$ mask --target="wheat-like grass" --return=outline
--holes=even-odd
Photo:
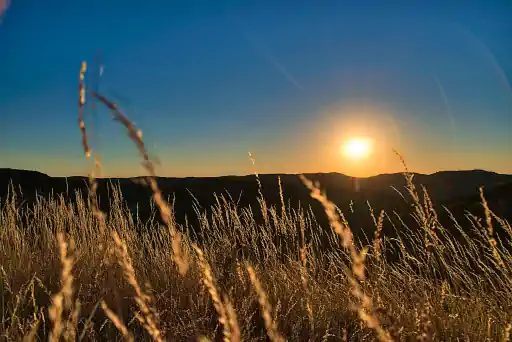
[[[346,273],[352,286],[352,294],[362,302],[357,308],[360,318],[370,328],[375,330],[380,341],[392,341],[390,334],[382,328],[381,324],[378,318],[373,312],[373,306],[371,298],[363,292],[359,281],[364,281],[366,277],[364,264],[366,253],[366,248],[359,252],[354,244],[351,229],[346,225],[342,223],[335,206],[320,190],[315,184],[304,176],[300,175],[302,181],[311,192],[311,196],[322,204],[329,219],[331,226],[337,234],[341,237],[343,247],[349,251],[352,259],[352,272],[346,269]]]
[[[185,250],[181,248],[182,234],[177,231],[174,224],[171,210],[168,203],[164,199],[156,181],[156,173],[154,165],[150,158],[142,138],[142,131],[135,126],[128,118],[119,111],[117,105],[95,91],[91,91],[91,96],[96,98],[108,108],[110,109],[116,119],[127,129],[128,135],[134,143],[143,159],[142,165],[148,171],[148,183],[153,193],[153,198],[155,202],[160,210],[161,217],[166,224],[171,236],[172,241],[173,259],[179,271],[182,275],[186,274],[188,267],[188,256]],[[85,102],[85,85],[84,76],[87,69],[87,65],[84,61],[80,72],[79,87],[79,121],[82,134],[83,147],[87,158],[92,154],[87,140],[87,135],[85,125],[83,118],[83,110]],[[93,173],[89,176],[90,184],[90,196],[94,214],[98,220],[102,234],[105,230],[105,216],[99,209],[96,197],[97,184]],[[97,171],[100,167],[99,159],[95,158],[95,166]]]
[[[90,158],[92,151],[89,144],[87,131],[84,119],[84,109],[86,101],[86,91],[85,74],[87,70],[87,64],[84,60],[81,65],[79,76],[79,126],[81,131],[83,148],[86,158]],[[106,230],[105,215],[99,208],[97,197],[97,184],[94,170],[89,176],[89,195],[91,202],[92,211],[98,222],[101,236],[103,236]],[[99,171],[101,167],[100,159],[95,155],[95,171]],[[103,249],[103,244],[100,244],[100,249]]]
[[[62,334],[66,332],[67,327],[67,321],[63,321],[63,314],[72,307],[73,285],[73,274],[72,276],[73,259],[68,252],[68,244],[65,239],[63,233],[58,233],[57,236],[61,265],[61,287],[59,292],[52,297],[52,304],[49,309],[49,315],[53,325],[53,327],[49,337],[49,341],[59,341]]]
[[[434,247],[439,243],[439,239],[430,221],[429,213],[430,211],[428,207],[429,203],[431,204],[427,192],[424,192],[425,198],[425,205],[422,207],[421,201],[413,181],[414,174],[410,173],[404,157],[401,153],[394,149],[395,153],[399,158],[405,170],[404,174],[406,181],[406,189],[412,199],[415,213],[415,218],[420,222],[420,227],[424,230],[425,234],[424,240],[428,258],[430,258],[432,251],[432,247]]]
[[[249,274],[250,280],[257,295],[259,304],[260,304],[261,314],[265,324],[266,331],[269,338],[272,342],[284,342],[285,340],[282,336],[278,331],[276,321],[272,317],[272,306],[268,300],[266,293],[263,288],[259,280],[253,267],[247,264],[247,270]]]
[[[285,222],[287,221],[286,208],[284,198],[283,188],[282,185],[281,178],[279,175],[278,178],[279,194],[281,205],[281,213],[282,217]]]
[[[124,273],[125,280],[130,284],[135,291],[134,299],[141,311],[142,315],[136,315],[137,318],[142,324],[154,341],[164,341],[161,331],[158,326],[158,322],[156,310],[150,306],[149,302],[150,298],[141,288],[135,274],[132,260],[130,256],[125,242],[120,238],[115,230],[112,234],[115,243],[118,262]]]
[[[227,322],[230,328],[231,336],[231,341],[241,341],[241,334],[237,316],[235,310],[231,301],[227,295],[225,295],[224,299],[225,309],[226,307]]]
[[[134,340],[132,334],[128,329],[119,316],[108,307],[104,300],[101,301],[101,306],[106,315],[112,322],[118,330],[122,335],[125,341],[130,341],[130,342]]]
[[[85,76],[87,69],[87,63],[83,60],[79,74],[79,127],[81,131],[82,137],[82,143],[85,156],[89,158],[91,154],[91,150],[89,145],[86,127],[84,119],[84,107],[86,99]]]
[[[163,199],[162,194],[156,180],[156,173],[154,165],[150,158],[142,138],[142,131],[135,126],[128,118],[119,111],[116,104],[112,102],[105,97],[93,91],[91,95],[96,98],[110,109],[113,114],[115,119],[119,121],[126,129],[130,138],[134,143],[143,159],[142,165],[148,173],[147,181],[153,193],[153,198],[159,209],[161,217],[167,226],[171,235],[172,243],[173,260],[177,266],[181,275],[186,275],[189,264],[187,251],[181,248],[182,237],[180,232],[177,231],[174,222],[171,209],[168,203]]]
[[[496,240],[494,236],[494,230],[492,222],[492,213],[487,203],[487,201],[484,195],[483,187],[479,187],[481,202],[484,209],[484,213],[486,221],[487,229],[487,237],[489,242],[493,257],[494,257],[497,264],[501,267],[505,267],[503,260],[498,250]]]
[[[380,260],[381,258],[382,253],[381,249],[382,245],[383,223],[384,223],[385,211],[383,210],[382,209],[376,222],[376,229],[373,244],[373,251],[377,260]]]
[[[308,316],[310,323],[311,332],[314,330],[314,323],[313,308],[311,296],[311,292],[309,287],[308,274],[308,249],[305,240],[305,229],[304,225],[300,225],[301,246],[299,252],[301,281],[302,285],[305,295],[305,305]]]
[[[222,300],[216,286],[214,277],[210,266],[204,255],[204,253],[195,243],[192,246],[197,255],[200,267],[202,271],[202,276],[203,282],[206,287],[207,288],[213,303],[215,309],[219,317],[219,322],[223,327],[223,331],[224,341],[227,342],[231,341],[236,342],[240,340],[238,325],[232,305],[230,309],[230,316],[228,319],[228,310]],[[233,330],[238,331],[234,335]]]
[[[258,187],[258,193],[259,197],[258,199],[265,224],[265,226],[269,226],[268,210],[266,201],[265,201],[262,190],[262,186],[260,178],[258,173],[256,169],[255,168],[254,173]],[[254,167],[255,165],[255,158],[252,152],[248,152],[248,156]]]

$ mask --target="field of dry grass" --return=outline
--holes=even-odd
[[[200,227],[181,226],[174,223],[171,210],[164,226],[154,221],[146,223],[135,220],[124,205],[121,192],[113,188],[110,213],[96,213],[92,201],[84,202],[79,195],[75,205],[59,197],[41,199],[29,210],[19,211],[14,192],[1,202],[0,223],[0,340],[11,340],[131,340],[274,340],[364,340],[509,341],[512,321],[512,257],[511,252],[512,230],[509,223],[493,215],[491,208],[482,219],[473,218],[473,228],[480,239],[456,239],[439,223],[427,197],[420,196],[412,185],[408,190],[417,205],[410,212],[416,217],[417,227],[397,228],[398,240],[381,236],[382,227],[391,223],[385,213],[375,214],[375,236],[368,246],[352,239],[351,231],[340,210],[326,199],[313,184],[304,179],[305,184],[325,207],[332,227],[320,227],[309,210],[268,207],[263,197],[259,199],[264,221],[257,222],[249,208],[239,208],[230,198],[220,198],[210,217],[197,206]],[[495,238],[493,226],[501,225],[508,233],[507,240]]]

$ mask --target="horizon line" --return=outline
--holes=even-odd
[[[339,172],[334,171],[330,172],[325,172],[289,173],[285,172],[281,173],[258,173],[240,174],[205,176],[170,176],[156,175],[156,178],[181,179],[219,178],[232,177],[245,177],[258,175],[259,176],[272,176],[303,175],[317,175],[336,174],[351,178],[364,179],[374,178],[379,176],[404,174],[408,171],[395,172],[381,173],[369,176],[353,176]],[[494,171],[482,169],[446,169],[428,173],[423,173],[408,170],[409,174],[428,176],[447,172],[484,172],[499,175],[512,176],[512,173],[501,173]],[[41,174],[51,178],[88,178],[90,175],[74,175],[66,176],[52,175],[38,170],[30,169],[20,169],[5,167],[0,167],[0,171],[4,170],[28,172],[33,172]],[[117,176],[107,177],[96,177],[94,178],[100,180],[109,179],[134,179],[148,177],[148,175],[137,175],[135,176],[121,177]]]

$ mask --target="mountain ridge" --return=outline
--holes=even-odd
[[[412,202],[407,194],[406,181],[403,173],[386,174],[365,178],[355,178],[337,173],[304,174],[311,180],[318,181],[330,200],[344,212],[352,227],[370,236],[374,229],[369,210],[370,204],[376,214],[382,210],[390,214],[395,213],[411,224]],[[501,174],[480,170],[467,171],[445,171],[428,175],[422,174],[414,174],[413,181],[421,198],[422,184],[427,189],[434,206],[445,224],[450,224],[444,207],[456,214],[457,219],[469,224],[465,217],[467,209],[480,216],[484,214],[480,203],[479,188],[483,186],[487,201],[491,209],[499,216],[512,223],[512,175]],[[176,222],[183,225],[187,224],[196,225],[197,213],[194,206],[198,204],[201,209],[211,214],[212,208],[217,204],[218,196],[226,196],[236,202],[239,208],[250,207],[256,218],[261,220],[261,209],[258,201],[259,193],[259,186],[254,174],[244,176],[196,177],[179,178],[158,177],[157,181],[164,198],[173,198]],[[75,201],[77,193],[85,199],[88,193],[88,178],[82,176],[60,177],[51,177],[42,172],[0,168],[0,203],[7,196],[9,185],[13,183],[15,192],[23,195],[18,197],[18,202],[27,206],[33,204],[39,195],[44,197],[59,195],[64,196],[66,200]],[[296,174],[260,174],[259,179],[262,192],[268,207],[282,208],[278,177],[281,181],[282,194],[285,204],[292,208],[310,208],[322,226],[328,226],[323,207],[314,199]],[[101,210],[108,212],[111,204],[112,194],[111,186],[118,187],[121,191],[122,198],[129,211],[143,221],[152,217],[151,190],[133,178],[97,178],[97,192]],[[403,197],[397,194],[397,190],[402,193]],[[385,234],[394,234],[391,230]]]
[[[263,173],[258,175],[263,176],[290,176],[303,174],[304,175],[338,175],[350,178],[363,179],[368,179],[386,176],[403,176],[404,172],[384,173],[363,177],[352,176],[339,172],[332,172],[319,172],[297,173]],[[512,174],[498,172],[481,169],[464,169],[460,170],[443,170],[432,172],[433,173],[408,172],[416,176],[433,176],[445,174],[466,173],[478,173],[491,174],[503,176],[512,176]],[[9,168],[5,167],[0,169],[0,173],[11,172],[31,173],[52,178],[89,178],[86,176],[79,175],[61,176],[52,176],[41,171],[36,170]],[[187,176],[183,177],[171,176],[157,176],[157,178],[170,179],[215,179],[222,178],[247,177],[254,176],[254,172],[250,174],[238,175],[204,176]],[[121,177],[97,177],[97,179],[135,179],[147,177],[146,175],[137,175],[139,176]]]

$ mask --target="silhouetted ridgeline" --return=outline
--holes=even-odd
[[[355,231],[362,229],[372,235],[374,229],[366,201],[372,205],[376,216],[382,208],[391,215],[395,211],[401,215],[407,223],[411,207],[406,201],[411,202],[404,187],[405,181],[403,174],[384,174],[373,177],[357,179],[358,187],[354,178],[336,173],[306,174],[308,178],[319,181],[322,189],[326,191],[328,197],[342,209]],[[466,209],[478,215],[483,213],[478,190],[483,184],[490,207],[498,215],[510,221],[512,217],[512,176],[477,170],[440,172],[429,175],[415,174],[414,182],[420,191],[420,184],[426,187],[435,206],[439,208],[442,204],[452,210],[456,217],[464,223],[464,213]],[[194,200],[191,194],[197,199],[202,208],[206,210],[216,203],[215,194],[229,196],[242,207],[251,206],[255,214],[260,214],[257,200],[258,186],[254,175],[247,176],[230,176],[211,178],[158,178],[158,183],[165,196],[174,196],[176,218],[179,223],[184,223],[186,214],[189,223],[194,224],[196,217],[193,207]],[[23,194],[20,204],[31,204],[35,199],[37,194],[46,197],[52,194],[63,194],[72,201],[77,189],[87,196],[88,180],[84,177],[50,177],[40,172],[8,169],[0,169],[0,198],[4,199],[11,181],[18,192]],[[320,224],[326,224],[323,208],[314,200],[296,175],[259,175],[267,204],[281,207],[279,193],[278,176],[281,178],[285,202],[293,208],[304,207],[311,207]],[[140,219],[145,220],[150,217],[150,190],[131,179],[98,179],[98,191],[101,209],[108,210],[109,184],[119,184],[126,204],[135,212],[137,205]],[[406,196],[404,200],[393,188],[400,190]],[[448,218],[439,209],[441,220]],[[353,212],[349,209],[352,200]]]

